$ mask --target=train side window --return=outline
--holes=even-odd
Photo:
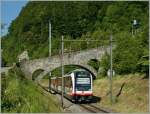
[[[72,87],[72,81],[70,76],[69,79],[69,87]]]

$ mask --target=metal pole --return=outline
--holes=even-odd
[[[110,35],[110,97],[111,105],[113,101],[112,94],[112,74],[113,76],[112,69],[113,71],[112,64],[112,35]]]
[[[49,19],[49,56],[51,59],[51,24]],[[49,77],[49,91],[51,91],[51,72],[50,70]]]
[[[49,92],[51,92],[51,70],[49,73]]]
[[[51,24],[49,20],[49,57],[51,57]]]
[[[64,77],[63,79],[64,73],[64,67],[63,62],[64,48],[64,43],[63,39],[64,41],[64,36],[62,36],[61,49],[61,63],[62,71],[61,69],[62,73],[62,84],[61,89],[62,91],[61,96],[61,100],[62,108],[64,104],[63,104],[64,90]]]

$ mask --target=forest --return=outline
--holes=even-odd
[[[71,1],[59,2],[49,1],[43,2],[33,1],[29,1],[26,6],[22,8],[21,12],[15,20],[13,20],[9,28],[8,34],[2,37],[2,50],[3,48],[2,57],[2,63],[9,66],[14,62],[17,62],[17,56],[25,50],[27,50],[29,54],[30,59],[48,57],[48,49],[49,21],[51,22],[52,28],[52,55],[59,54],[60,50],[60,43],[61,37],[63,34],[65,39],[93,39],[102,40],[102,42],[96,44],[94,43],[87,44],[86,42],[79,43],[77,42],[72,42],[65,44],[65,48],[69,50],[71,46],[71,50],[83,50],[87,48],[92,48],[109,44],[103,40],[109,40],[110,34],[112,34],[115,41],[113,44],[115,45],[115,49],[113,49],[113,66],[115,70],[118,74],[122,74],[131,73],[137,72],[148,73],[149,61],[148,63],[149,53],[148,47],[149,37],[148,31],[149,29],[149,14],[148,1],[114,1],[110,2],[102,1]],[[99,64],[102,68],[102,74],[105,75],[109,67],[109,54],[106,53],[102,60],[98,64],[93,62],[92,65],[96,68]],[[137,19],[138,25],[135,27],[133,27],[133,20]]]

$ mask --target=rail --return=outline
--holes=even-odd
[[[92,104],[79,104],[79,106],[80,106],[86,110],[92,113],[110,113],[110,112],[103,109],[99,107],[95,106]]]

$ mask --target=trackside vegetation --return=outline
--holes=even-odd
[[[15,67],[10,71],[9,72],[7,76],[5,75],[2,76],[2,86],[1,105],[1,109],[3,113],[9,113],[7,112],[17,113],[21,112],[22,113],[34,113],[38,112],[39,113],[43,113],[48,112],[46,113],[53,112],[61,112],[61,109],[57,100],[53,95],[49,94],[50,95],[45,95],[42,91],[42,89],[40,88],[31,81],[25,79],[22,73],[19,68]]]
[[[145,78],[146,77],[142,74],[136,73],[134,74],[122,75],[118,75],[114,77],[113,78],[113,104],[111,105],[110,101],[109,90],[109,86],[108,81],[109,83],[108,77],[104,77],[100,79],[95,80],[94,83],[93,92],[94,90],[94,95],[95,95],[101,98],[100,102],[96,103],[99,105],[103,107],[108,107],[116,112],[133,113],[144,113],[149,112],[149,80]]]

